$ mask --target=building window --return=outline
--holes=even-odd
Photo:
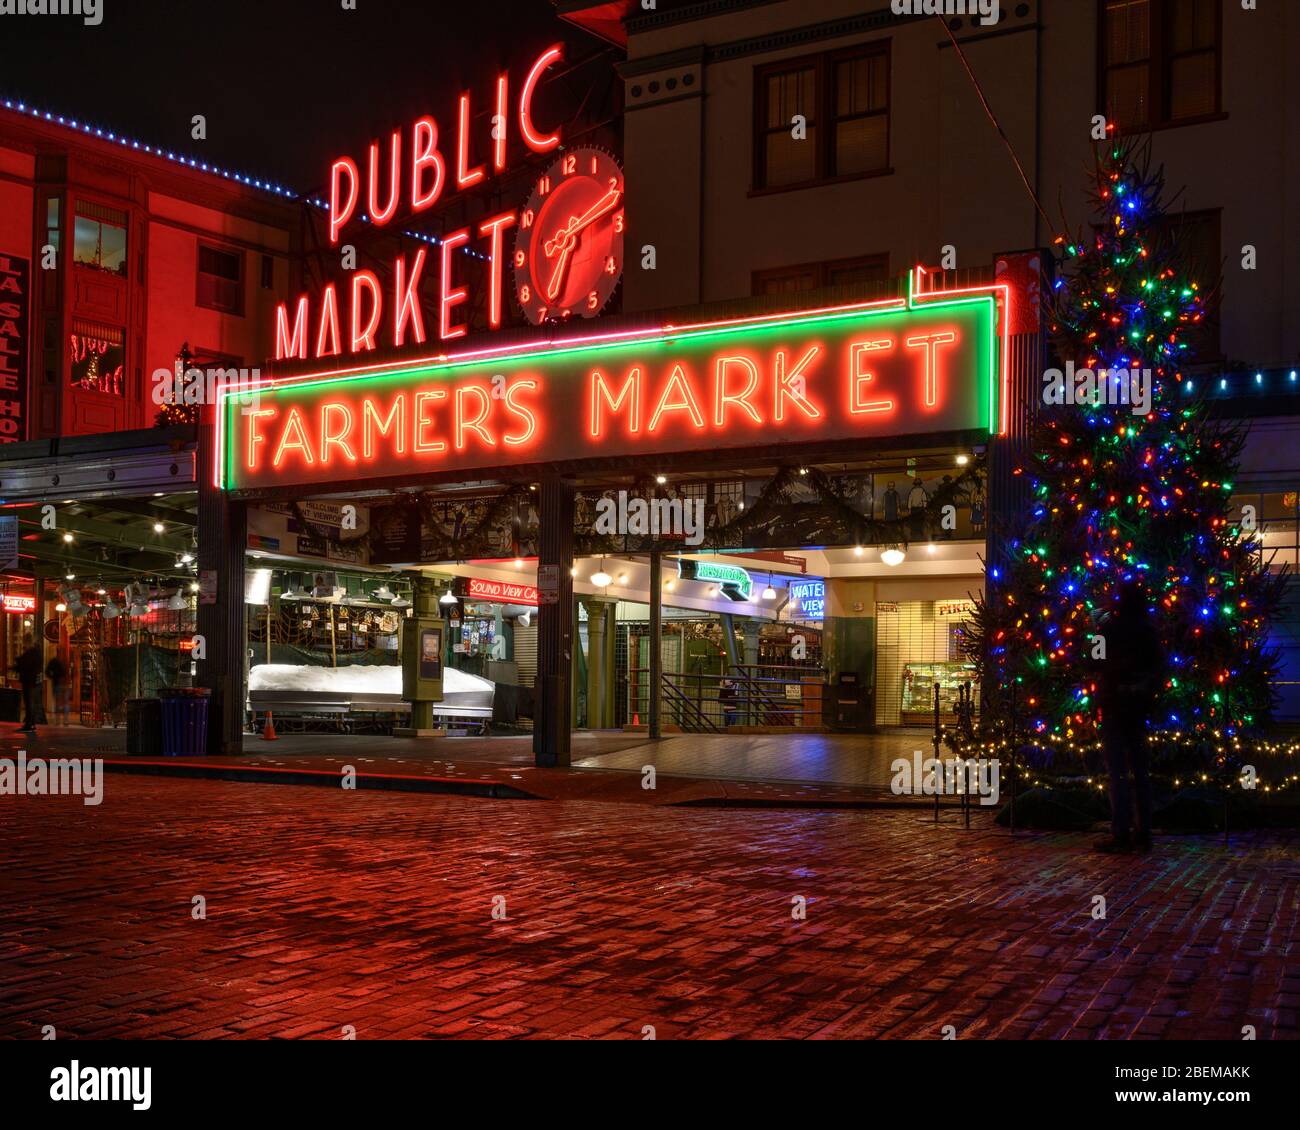
[[[125,277],[127,272],[127,219],[125,213],[86,201],[78,201],[74,221],[74,264]]]
[[[61,201],[59,197],[49,197],[46,202],[46,244],[54,248],[57,257],[61,244]]]
[[[1221,30],[1220,0],[1101,0],[1100,35],[1102,111],[1120,133],[1129,133],[1204,119],[1220,113]]]
[[[196,305],[236,315],[243,315],[243,253],[200,243],[198,247],[198,265]]]
[[[889,163],[889,44],[884,42],[846,52],[827,53],[755,69],[755,188],[785,188],[886,171]],[[804,118],[804,137],[794,137],[794,117]]]
[[[1189,333],[1187,339],[1192,365],[1210,364],[1222,359],[1219,318],[1223,294],[1220,281],[1223,271],[1219,210],[1165,215],[1155,226],[1159,236],[1180,246],[1187,273],[1197,283],[1202,294],[1207,296],[1205,317],[1200,326]]]
[[[873,172],[886,168],[888,161],[889,108],[888,54],[882,50],[834,61],[832,80],[834,104],[833,135],[830,153],[833,162],[830,175],[847,175]]]
[[[73,322],[69,342],[71,383],[76,388],[117,396],[125,395],[125,353],[123,328],[77,320]]]
[[[889,259],[887,253],[758,271],[753,272],[752,293],[756,296],[789,294],[830,286],[876,284],[889,281]]]
[[[269,290],[274,288],[274,260],[272,256],[264,254],[261,257],[261,288]]]

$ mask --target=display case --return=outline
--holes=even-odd
[[[973,664],[960,661],[939,661],[935,662],[911,662],[904,664],[902,675],[901,720],[902,724],[931,725],[934,718],[934,684],[939,683],[939,707],[941,722],[954,722],[961,688],[967,682],[971,683],[973,696],[978,708],[980,689]]]

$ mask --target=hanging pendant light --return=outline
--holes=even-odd
[[[589,582],[594,586],[603,588],[608,586],[612,581],[612,577],[605,571],[604,564],[604,559],[602,556],[601,561],[601,565],[597,572],[592,575]]]
[[[166,606],[168,610],[175,611],[180,611],[185,610],[188,606],[188,602],[179,587],[168,600]]]
[[[897,545],[891,545],[881,551],[880,557],[882,562],[888,566],[895,567],[904,562],[906,558],[906,554],[904,550]]]
[[[121,614],[121,609],[110,597],[106,601],[102,611],[102,617],[106,620],[117,619]]]

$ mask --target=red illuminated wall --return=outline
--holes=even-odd
[[[262,191],[131,148],[0,106],[0,256],[15,256],[30,264],[29,317],[22,440],[153,427],[159,408],[152,395],[154,370],[173,367],[182,344],[188,343],[197,363],[260,365],[273,340],[273,306],[289,292],[300,206]],[[200,244],[209,244],[242,260],[239,311],[216,310],[200,301],[197,266]],[[42,247],[58,240],[55,269],[42,269]],[[96,266],[75,261],[93,246],[101,259]],[[263,287],[263,259],[271,256],[269,287]],[[125,252],[117,255],[114,241],[125,231]],[[78,216],[82,219],[83,239],[77,239]],[[51,225],[51,199],[58,211]]]

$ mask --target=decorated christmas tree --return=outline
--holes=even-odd
[[[1155,754],[1228,769],[1240,758],[1243,742],[1270,714],[1275,656],[1266,643],[1267,624],[1280,596],[1280,578],[1267,572],[1249,518],[1234,510],[1231,492],[1245,432],[1214,418],[1188,375],[1216,279],[1193,277],[1196,269],[1217,273],[1217,264],[1191,264],[1177,219],[1163,212],[1163,172],[1150,170],[1148,146],[1110,140],[1098,147],[1090,193],[1095,216],[1087,235],[1057,239],[1060,266],[1048,316],[1058,368],[1046,375],[1029,456],[1016,473],[1026,479],[1028,502],[1003,531],[1008,553],[988,569],[986,594],[977,610],[971,646],[986,693],[985,718],[1003,728],[1014,715],[1017,738],[1060,772],[1074,768],[1099,739],[1098,686],[1107,615],[1116,605],[1121,585],[1137,585],[1145,595],[1168,659],[1150,729],[1157,733]]]

